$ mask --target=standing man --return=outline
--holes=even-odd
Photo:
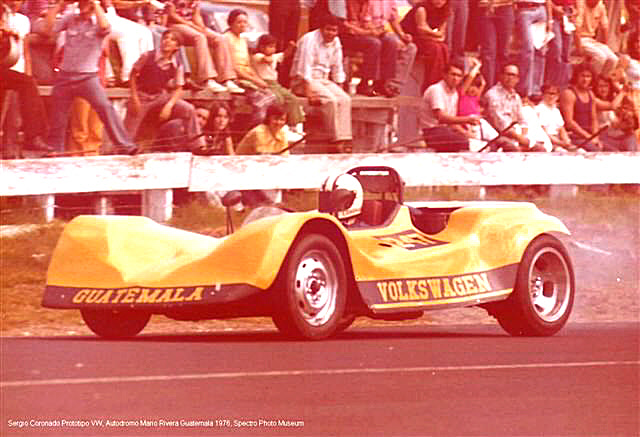
[[[464,63],[466,40],[466,33],[469,14],[469,0],[450,0],[449,5],[451,13],[448,18],[446,39],[449,50],[450,58],[453,62],[460,63]]]
[[[521,76],[521,79],[518,85],[518,92],[524,97],[528,97],[533,95],[537,96],[541,95],[541,87],[544,80],[546,46],[538,49],[534,46],[534,31],[532,27],[533,23],[546,23],[545,31],[550,31],[552,26],[551,0],[514,0],[515,16],[516,27],[521,45],[519,53],[519,59],[518,63]]]
[[[294,58],[291,72],[292,82],[292,90],[298,95],[308,97],[310,105],[320,105],[325,125],[329,128],[333,142],[338,143],[339,150],[352,140],[351,111],[351,97],[341,88],[346,78],[343,66],[343,59],[341,43],[337,37],[338,31],[339,19],[331,15],[325,15],[321,20],[322,26],[318,29],[307,33],[299,40]]]
[[[75,97],[81,97],[88,101],[95,110],[103,123],[112,142],[116,153],[127,154],[137,154],[137,149],[127,133],[122,122],[108,98],[99,78],[98,71],[98,62],[102,52],[103,39],[110,33],[110,27],[104,10],[99,1],[89,0],[80,0],[78,4],[79,13],[66,13],[57,23],[56,17],[64,8],[64,0],[59,0],[46,14],[43,32],[48,36],[66,30],[66,38],[61,66],[52,90],[51,97],[53,110],[50,115],[50,128],[48,143],[57,152],[63,152],[67,125],[69,118],[72,102]]]
[[[434,149],[438,152],[454,152],[469,151],[469,139],[455,126],[466,124],[479,124],[480,120],[477,115],[463,116],[457,116],[459,95],[457,89],[463,77],[463,67],[456,64],[449,64],[446,69],[444,79],[428,87],[423,96],[419,116],[419,124],[428,147]]]
[[[531,147],[531,143],[527,136],[528,126],[523,113],[523,104],[521,99],[515,89],[520,77],[518,67],[512,64],[508,64],[503,67],[499,83],[488,90],[485,96],[488,106],[488,117],[490,122],[498,131],[502,131],[514,122],[518,123],[502,134],[511,141],[502,145],[504,151],[539,151]]]
[[[494,86],[498,79],[499,73],[507,62],[508,58],[509,45],[513,32],[515,22],[513,0],[478,0],[477,11],[481,34],[479,37],[480,43],[480,57],[482,64],[482,73],[489,87]]]
[[[569,81],[570,67],[570,57],[573,35],[575,28],[573,21],[576,0],[553,0],[551,5],[553,18],[552,30],[554,34],[554,38],[549,42],[546,60],[545,82],[552,84],[560,88],[566,87]]]

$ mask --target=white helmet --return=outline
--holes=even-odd
[[[328,177],[323,184],[321,191],[320,211],[325,212],[335,212],[337,219],[345,219],[357,216],[361,213],[362,209],[364,195],[362,186],[355,176],[348,174],[340,174]],[[345,205],[328,205],[329,195],[339,189],[350,191],[354,196],[351,202]]]

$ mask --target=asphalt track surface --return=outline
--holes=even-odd
[[[1,338],[2,435],[363,435],[574,435],[639,436],[640,327],[639,323],[569,324],[559,335],[547,338],[511,338],[496,325],[425,326],[351,329],[336,338],[320,342],[287,341],[274,331],[230,332],[201,335],[140,336],[130,341],[108,341],[90,337]]]

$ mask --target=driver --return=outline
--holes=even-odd
[[[355,223],[362,210],[364,194],[362,186],[356,177],[350,174],[341,174],[328,177],[323,184],[319,196],[319,211],[329,213],[334,215],[346,225],[351,225]]]

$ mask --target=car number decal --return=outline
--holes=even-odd
[[[376,236],[373,237],[380,241],[380,246],[393,247],[398,247],[407,250],[415,250],[428,248],[448,244],[448,242],[438,240],[412,230],[408,230],[402,232],[391,234]]]

